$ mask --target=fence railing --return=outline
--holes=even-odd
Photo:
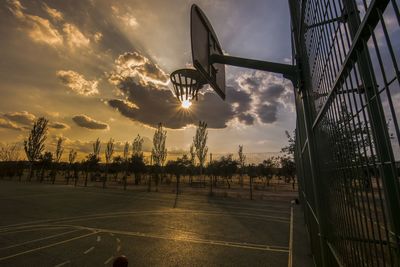
[[[399,65],[400,57],[400,13],[397,1],[381,0],[289,0],[292,22],[292,37],[296,62],[300,67],[300,81],[296,91],[297,126],[296,135],[296,162],[299,180],[299,192],[303,205],[314,258],[317,266],[400,266],[400,195],[398,162],[400,158],[400,133],[398,120],[400,93]]]

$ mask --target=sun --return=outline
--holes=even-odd
[[[182,108],[187,109],[189,109],[192,104],[190,100],[183,100],[181,104]]]

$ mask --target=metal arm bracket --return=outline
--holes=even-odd
[[[284,78],[290,79],[295,87],[299,81],[298,75],[297,66],[293,65],[263,61],[251,59],[243,58],[236,57],[223,55],[214,54],[210,56],[210,61],[212,64],[216,63],[241,67],[252,69],[254,69],[271,72],[275,73],[282,74]]]

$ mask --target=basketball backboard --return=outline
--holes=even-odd
[[[225,64],[216,63],[212,64],[210,57],[212,55],[223,55],[222,49],[217,37],[209,21],[201,9],[197,5],[193,4],[191,8],[190,24],[191,32],[191,44],[193,65],[207,83],[209,83],[212,87],[222,99],[225,99]]]

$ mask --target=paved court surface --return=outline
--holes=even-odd
[[[129,258],[131,266],[290,266],[290,259],[293,258],[293,266],[313,266],[308,251],[308,244],[302,222],[297,222],[300,213],[299,206],[295,207],[293,217],[288,199],[272,201],[256,201],[222,198],[211,198],[203,196],[180,195],[177,200],[173,194],[131,192],[112,189],[103,190],[98,188],[76,188],[69,186],[21,183],[5,181],[0,181],[0,266],[112,266],[113,257],[123,254]],[[291,236],[291,228],[295,230]]]

